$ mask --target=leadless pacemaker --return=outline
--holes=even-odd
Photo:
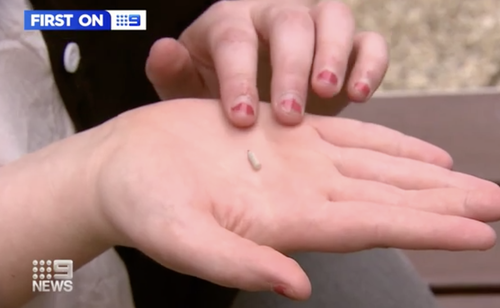
[[[253,168],[253,169],[257,171],[261,169],[261,164],[254,153],[252,151],[248,150],[247,152],[247,156],[249,161]]]

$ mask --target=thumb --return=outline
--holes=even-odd
[[[207,280],[219,285],[250,291],[273,291],[279,294],[295,300],[305,300],[311,295],[311,286],[308,278],[296,261],[266,246],[261,246],[221,227],[213,220],[203,223],[190,217],[189,230],[185,229],[172,231],[172,224],[167,232],[155,232],[155,245],[147,246],[161,248],[151,253],[145,252],[165,266],[173,270]],[[172,238],[164,236],[167,234],[175,234]]]
[[[146,75],[154,87],[161,100],[180,98],[200,93],[203,89],[203,84],[188,50],[179,42],[172,38],[164,38],[155,42],[151,48],[146,64]]]

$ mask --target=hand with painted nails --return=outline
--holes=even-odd
[[[368,100],[381,83],[388,65],[388,50],[385,40],[379,34],[370,32],[356,32],[354,19],[349,7],[339,1],[327,0],[240,0],[236,1],[221,1],[215,4],[201,16],[176,40],[168,38],[159,40],[152,46],[146,66],[147,75],[162,99],[190,97],[207,98],[220,98],[225,114],[234,125],[245,127],[253,125],[258,117],[259,101],[270,101],[278,122],[289,125],[301,123],[304,112],[330,114],[337,112],[349,102],[363,102]]]
[[[100,212],[106,213],[106,220],[114,231],[114,244],[136,247],[169,268],[226,286],[249,290],[274,290],[294,299],[305,299],[311,294],[310,285],[306,275],[295,261],[283,254],[299,251],[349,252],[378,247],[461,250],[490,248],[495,242],[494,230],[481,222],[500,218],[500,188],[494,184],[471,176],[450,171],[451,159],[446,152],[427,143],[386,128],[347,119],[306,115],[303,125],[291,127],[280,125],[274,120],[268,104],[262,104],[258,125],[249,130],[237,130],[227,122],[216,101],[191,99],[154,104],[126,114],[114,124],[117,140],[113,149],[102,161],[103,168],[94,182],[99,184]],[[261,165],[260,169],[251,167],[246,150],[251,150]]]
[[[0,251],[9,251],[7,257],[0,258],[0,304],[26,300],[31,294],[31,268],[25,265],[38,258],[54,259],[62,256],[75,261],[75,269],[115,245],[135,247],[170,269],[222,285],[247,290],[273,290],[294,299],[306,299],[311,293],[310,282],[300,266],[285,254],[300,251],[351,252],[377,247],[421,249],[472,250],[491,248],[495,240],[494,230],[482,222],[500,219],[500,188],[495,184],[467,175],[450,171],[451,159],[446,152],[427,143],[380,126],[334,117],[306,115],[302,125],[290,127],[276,123],[269,104],[260,104],[259,124],[242,131],[225,120],[218,101],[187,99],[154,104],[131,111],[92,129],[61,141],[0,168],[0,240]]]

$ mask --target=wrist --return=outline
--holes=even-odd
[[[98,178],[104,163],[107,152],[111,145],[108,141],[111,133],[110,125],[104,124],[95,128],[79,134],[54,146],[50,151],[55,155],[59,156],[57,160],[49,161],[45,167],[47,173],[56,171],[53,177],[54,183],[52,204],[60,211],[64,211],[61,206],[69,212],[67,221],[74,223],[75,230],[80,233],[87,243],[101,252],[115,245],[115,237],[101,210],[102,205],[98,194],[99,190]]]
[[[31,265],[34,260],[43,260],[66,259],[72,260],[75,271],[81,266],[93,259],[112,246],[107,228],[100,213],[95,191],[95,176],[98,172],[100,159],[102,131],[96,130],[77,135],[25,156],[19,160],[0,168],[0,233],[0,251],[9,251],[0,259],[0,306],[13,307],[21,305],[33,295],[31,283],[32,278]]]

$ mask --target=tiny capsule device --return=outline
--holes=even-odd
[[[261,164],[254,153],[252,151],[248,150],[247,152],[247,156],[250,163],[253,169],[257,171],[261,169]]]

